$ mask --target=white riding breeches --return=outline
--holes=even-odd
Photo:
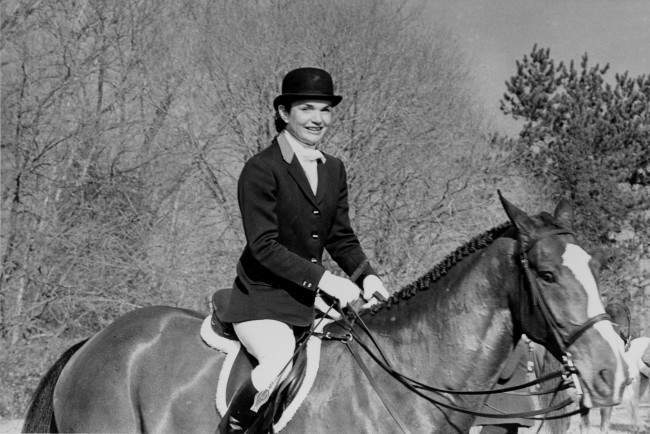
[[[247,321],[233,324],[235,332],[241,343],[245,346],[249,353],[255,357],[259,364],[252,370],[251,377],[253,385],[258,391],[267,389],[278,378],[283,379],[289,372],[292,365],[292,358],[296,344],[292,327],[280,321],[268,319]]]

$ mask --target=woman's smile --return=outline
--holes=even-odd
[[[279,111],[283,119],[287,124],[286,128],[293,136],[301,142],[309,146],[314,146],[320,142],[328,129],[332,119],[331,102],[322,100],[300,100],[293,103],[287,112],[287,107],[281,106]]]

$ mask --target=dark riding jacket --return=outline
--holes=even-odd
[[[237,275],[230,301],[221,319],[227,322],[237,322],[259,319],[273,319],[297,326],[308,326],[314,318],[314,301],[319,282],[325,270],[322,264],[323,249],[327,250],[343,271],[350,275],[367,260],[349,221],[347,179],[343,163],[333,156],[325,154],[325,162],[318,162],[318,185],[316,195],[313,194],[303,168],[283,135],[278,135],[270,146],[247,161],[239,178],[238,187],[238,199],[247,243],[237,265]],[[370,266],[366,265],[357,282],[361,282],[369,274],[375,274]]]

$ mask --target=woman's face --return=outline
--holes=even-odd
[[[310,146],[314,146],[322,139],[330,124],[332,119],[332,108],[329,101],[322,100],[300,100],[292,103],[288,112],[285,106],[279,106],[279,112],[281,117],[287,124],[286,129],[297,139],[303,143]]]

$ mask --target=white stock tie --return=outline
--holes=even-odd
[[[304,170],[308,180],[313,193],[316,194],[318,184],[317,163],[319,159],[324,159],[323,155],[320,151],[316,150],[306,149],[302,149],[300,152],[299,159]]]
[[[301,144],[287,131],[285,131],[286,137],[305,173],[312,191],[315,196],[318,184],[317,161],[320,160],[325,163],[325,157],[321,151],[313,148],[308,148]]]

